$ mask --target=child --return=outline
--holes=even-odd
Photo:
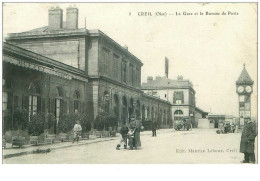
[[[79,137],[80,133],[82,130],[82,128],[79,121],[77,121],[77,122],[74,126],[73,130],[74,134],[74,138],[72,143],[74,143],[74,141],[78,141],[77,142],[79,141]]]
[[[128,137],[129,143],[128,143],[130,147],[130,150],[133,150],[134,144],[135,139],[134,141],[135,128],[133,127],[131,128],[130,129],[128,133]]]

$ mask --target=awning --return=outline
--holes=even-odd
[[[15,65],[22,67],[27,68],[38,71],[48,74],[57,76],[61,77],[65,79],[72,80],[73,78],[79,80],[83,81],[88,82],[88,79],[83,77],[71,74],[61,70],[55,68],[53,69],[45,66],[32,63],[29,63],[25,61],[4,55],[3,56],[3,60],[4,62],[8,62]]]

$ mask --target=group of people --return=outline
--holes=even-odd
[[[141,147],[140,133],[141,129],[141,122],[133,117],[132,117],[130,121],[129,127],[128,127],[125,125],[123,125],[119,132],[120,132],[120,140],[116,147],[117,150],[121,150],[120,149],[122,142],[124,145],[124,149],[127,149],[127,143],[128,145],[130,150],[137,149],[140,147]]]
[[[235,126],[234,121],[230,126],[230,123],[228,122],[224,123],[223,122],[224,133],[234,133],[236,129],[236,124]]]

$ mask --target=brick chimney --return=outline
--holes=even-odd
[[[66,29],[78,29],[78,8],[74,7],[68,7],[66,10]]]
[[[153,81],[153,77],[152,76],[148,76],[147,79],[147,83],[152,82]]]
[[[55,8],[51,7],[53,8],[49,9],[49,28],[52,29],[59,29],[63,28],[63,10],[58,7]]]
[[[178,75],[177,78],[177,80],[182,81],[183,80],[183,76],[182,75]]]

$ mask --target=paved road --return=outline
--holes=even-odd
[[[137,163],[135,164],[144,163],[212,163],[231,163],[235,164],[240,162],[243,158],[243,155],[239,151],[239,145],[241,133],[227,134],[223,134],[219,135],[215,133],[215,130],[205,130],[195,129],[190,131],[173,132],[175,131],[161,133],[156,137],[152,137],[149,135],[141,135],[142,146],[141,149],[135,150],[116,150],[115,148],[118,141],[114,140],[103,142],[84,145],[51,151],[50,153],[44,154],[33,154],[4,159],[4,163],[80,163],[105,163],[103,164],[112,163]]]

